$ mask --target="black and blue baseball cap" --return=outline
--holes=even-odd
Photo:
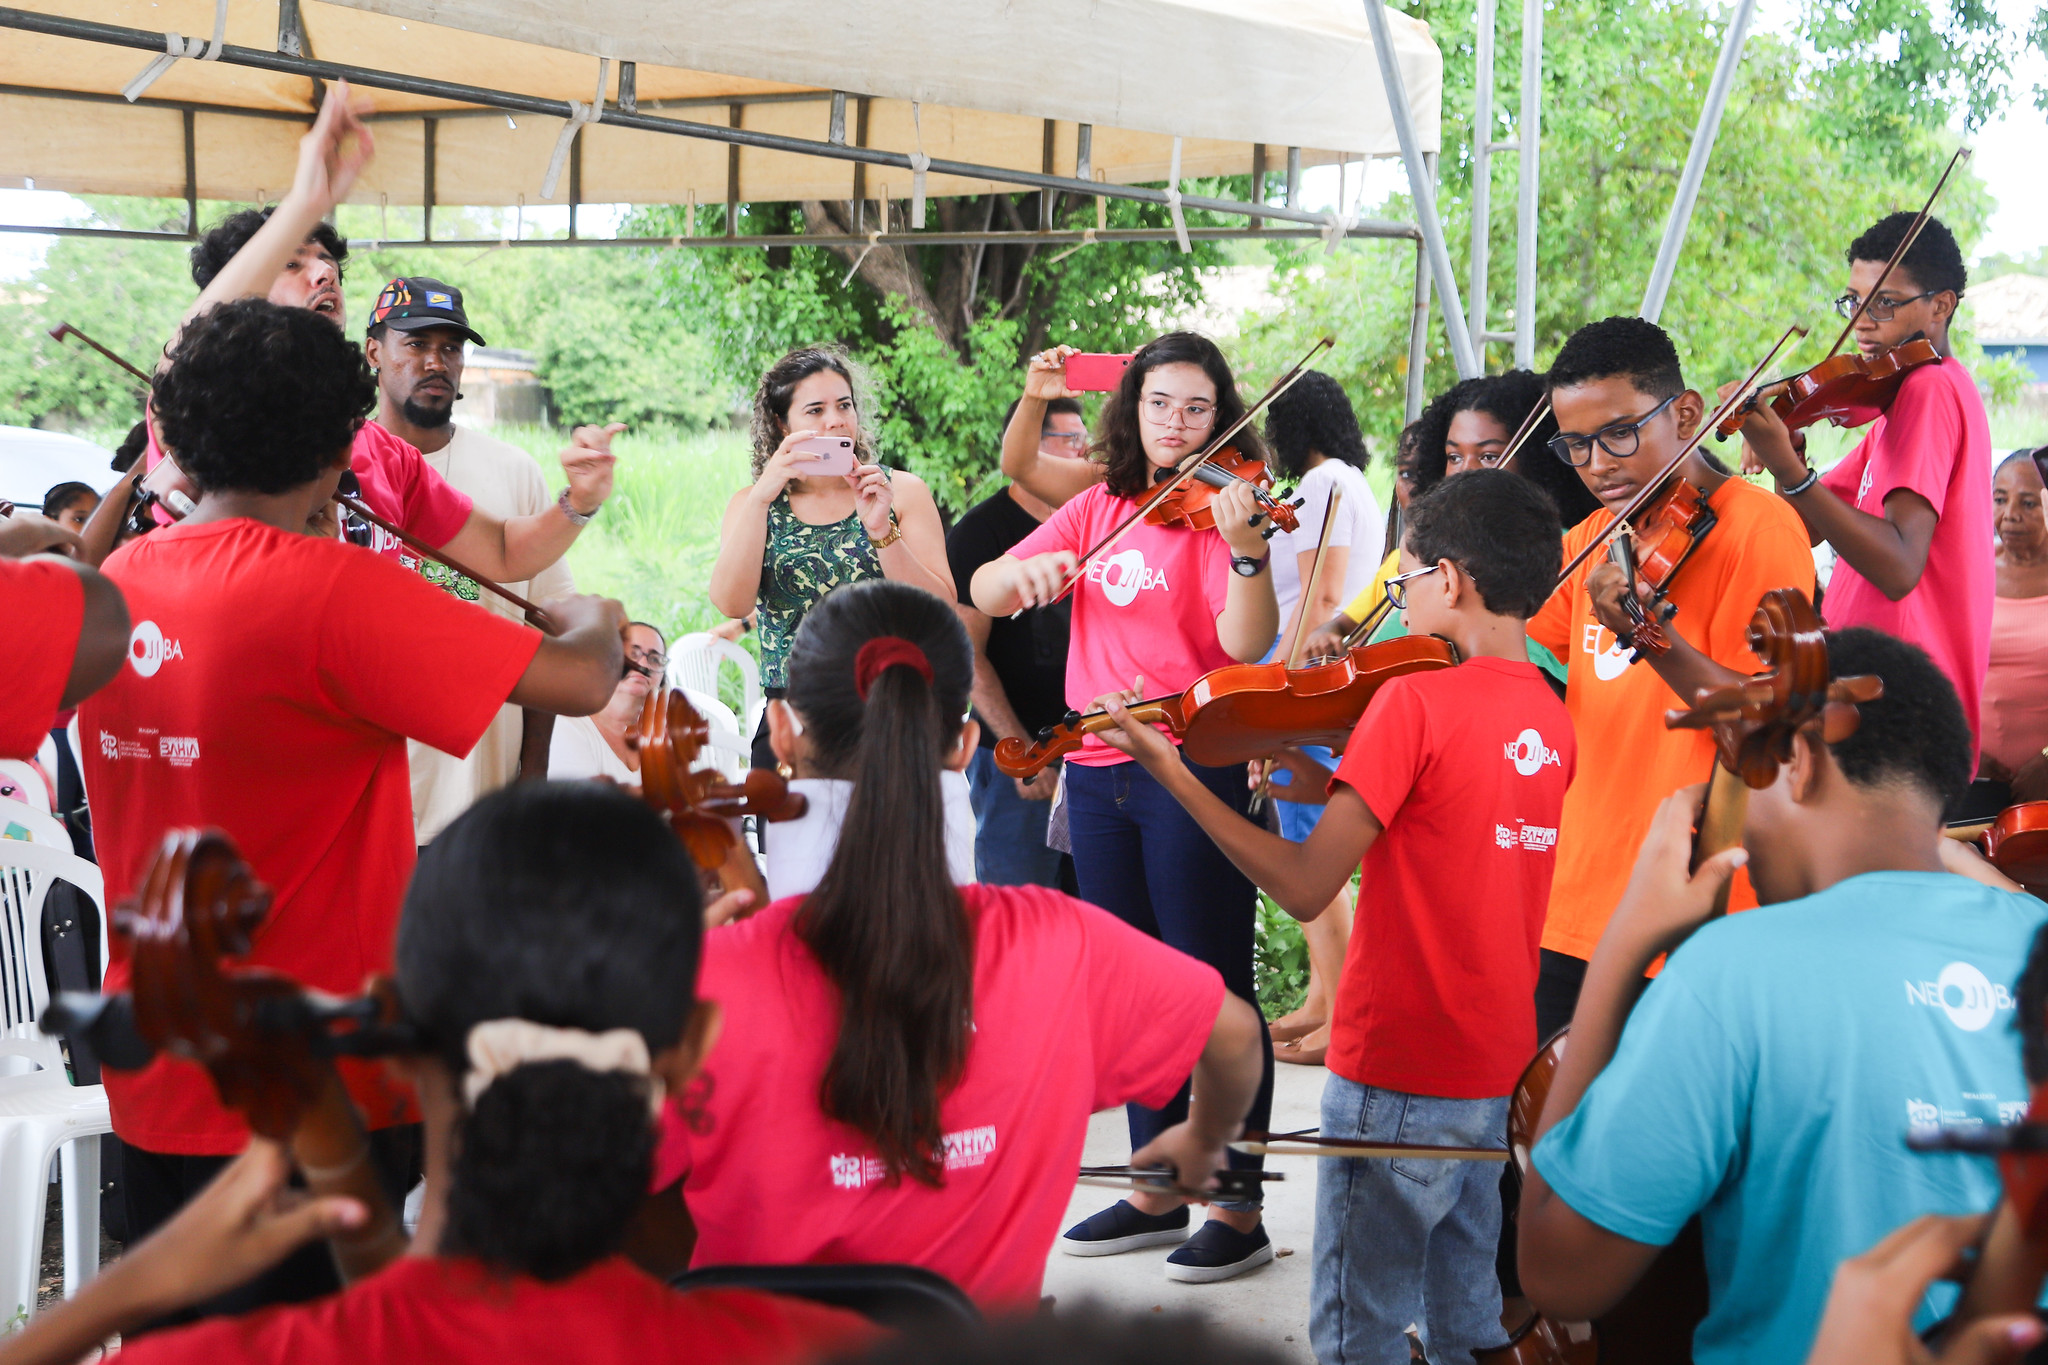
[[[468,323],[460,291],[438,280],[427,277],[400,277],[392,280],[380,291],[370,317],[369,327],[373,330],[380,325],[400,331],[412,331],[451,326],[480,347],[487,343]]]

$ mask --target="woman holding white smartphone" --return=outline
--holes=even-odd
[[[732,619],[757,611],[763,688],[769,697],[781,697],[787,686],[787,658],[798,627],[815,602],[843,584],[879,578],[901,581],[953,601],[954,588],[945,556],[943,526],[929,489],[914,475],[880,465],[861,426],[851,367],[835,350],[814,347],[795,350],[768,368],[757,391],[751,425],[754,483],[733,493],[722,520],[720,550],[708,585],[711,604]],[[754,739],[754,765],[774,768],[764,726]]]

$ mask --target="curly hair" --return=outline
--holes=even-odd
[[[1681,394],[1686,388],[1677,351],[1668,334],[1660,326],[1633,315],[1616,315],[1585,325],[1572,334],[1559,351],[1546,378],[1549,392],[1607,378],[1622,377],[1647,397],[1662,399]]]
[[[1562,530],[1555,505],[1542,489],[1505,471],[1481,469],[1448,479],[1414,498],[1407,511],[1405,537],[1410,552],[1425,565],[1449,559],[1470,574],[1488,612],[1526,619],[1535,615],[1551,595],[1562,561]]]
[[[272,496],[312,482],[347,449],[376,404],[377,386],[360,348],[322,316],[249,297],[219,305],[192,319],[180,334],[152,385],[152,404],[163,442],[201,490],[244,490]]]
[[[1967,283],[1967,271],[1961,250],[1950,228],[1932,216],[1898,263],[1924,291],[1954,291],[1960,298]],[[1854,240],[1845,253],[1846,262],[1852,266],[1858,261],[1887,262],[1903,239],[1916,215],[1902,210],[1882,218]]]
[[[1881,698],[1858,706],[1860,720],[1853,734],[1828,746],[1837,767],[1849,782],[1863,788],[1898,782],[1917,788],[1945,807],[1970,783],[1972,772],[1972,736],[1956,688],[1925,651],[1914,645],[1868,627],[1850,627],[1826,633],[1830,669],[1835,678],[1875,674],[1884,684]]]
[[[1153,482],[1141,435],[1139,405],[1146,376],[1151,370],[1167,364],[1191,364],[1201,367],[1214,385],[1217,397],[1211,436],[1229,429],[1246,413],[1247,405],[1237,390],[1227,359],[1210,339],[1185,331],[1165,334],[1138,350],[1098,415],[1098,437],[1089,454],[1106,464],[1105,482],[1111,492],[1126,499],[1140,496]],[[1243,456],[1265,462],[1267,450],[1254,425],[1247,424],[1230,442]]]
[[[1276,460],[1276,473],[1289,480],[1299,480],[1306,472],[1307,457],[1313,452],[1362,470],[1370,460],[1351,401],[1335,378],[1318,371],[1309,371],[1269,406],[1264,433]]]
[[[1432,400],[1417,419],[1417,492],[1426,491],[1445,476],[1450,425],[1459,412],[1479,411],[1495,419],[1512,435],[1546,395],[1545,377],[1527,370],[1514,369],[1501,373],[1461,381]],[[1557,431],[1555,418],[1546,413],[1524,443],[1511,469],[1542,489],[1557,507],[1566,527],[1573,526],[1600,506],[1572,469],[1549,457],[1544,445]]]
[[[194,283],[203,290],[256,233],[275,211],[275,206],[259,209],[242,210],[214,225],[190,250],[190,269]],[[316,224],[307,239],[323,247],[335,263],[338,275],[344,270],[348,254],[347,244],[332,225],[321,222]]]
[[[750,424],[752,447],[752,476],[757,479],[789,430],[787,419],[795,388],[811,376],[829,371],[845,378],[853,395],[857,418],[866,405],[867,376],[853,360],[837,347],[802,347],[785,354],[763,374],[755,397]],[[858,424],[855,455],[865,464],[878,463],[864,423]]]

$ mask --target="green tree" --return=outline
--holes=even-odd
[[[787,349],[810,344],[839,344],[855,354],[868,370],[882,451],[929,482],[942,505],[957,513],[1000,483],[995,467],[1004,410],[1017,391],[1026,355],[1051,343],[1104,351],[1129,350],[1157,331],[1156,316],[1181,311],[1201,297],[1201,270],[1224,259],[1216,247],[1200,243],[1186,255],[1168,243],[1095,244],[1076,251],[1043,245],[695,248],[664,252],[668,304],[684,323],[705,332],[726,382],[749,395],[760,373]],[[933,200],[927,212],[933,229],[1036,228],[1042,200],[1031,193]],[[799,205],[742,205],[740,232],[842,233],[852,221],[849,204],[810,202]],[[625,230],[634,235],[669,236],[683,232],[686,209],[654,208],[638,212]],[[1106,212],[1111,227],[1166,227],[1164,207],[1112,201]],[[1095,225],[1094,199],[1055,195],[1049,222],[1069,229]],[[723,231],[719,209],[699,209],[698,233]],[[908,218],[901,203],[891,205],[892,224]],[[1248,183],[1241,178],[1232,189],[1241,198]],[[1212,221],[1190,212],[1190,224]]]

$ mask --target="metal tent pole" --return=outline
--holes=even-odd
[[[1524,0],[1522,39],[1521,104],[1519,135],[1516,277],[1513,356],[1515,366],[1533,370],[1536,304],[1539,189],[1540,179],[1540,125],[1544,0]]]
[[[1640,311],[1642,317],[1653,322],[1659,317],[1672,281],[1698,193],[1709,160],[1755,7],[1755,0],[1736,0],[1713,76],[1665,228]]]
[[[1423,243],[1418,239],[1416,249],[1414,286],[1410,328],[1404,409],[1404,425],[1418,418],[1424,405],[1427,333],[1431,299],[1430,280],[1426,250]]]
[[[1491,204],[1490,195],[1497,0],[1478,0],[1475,16],[1475,74],[1473,123],[1469,287],[1467,323],[1482,370],[1486,359]]]
[[[1480,373],[1437,208],[1433,180],[1422,155],[1382,0],[1364,0],[1384,87],[1410,183],[1411,194],[1434,282],[1441,296],[1444,321],[1454,363],[1461,378],[1474,377]]]

